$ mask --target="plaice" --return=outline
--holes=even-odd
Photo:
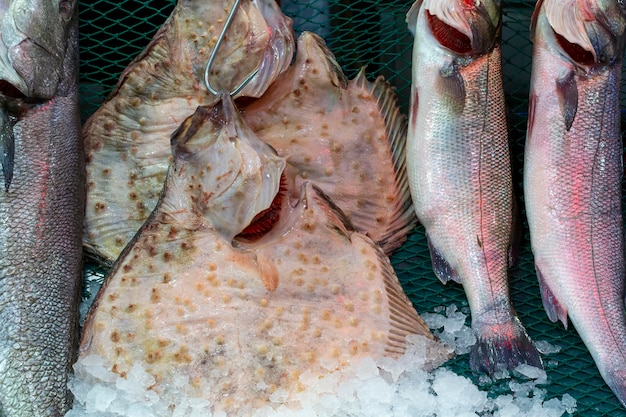
[[[279,191],[276,198],[283,198],[279,216],[270,231],[250,242],[232,236],[246,225],[244,220],[230,228],[216,227],[208,215],[213,191],[228,184],[219,195],[245,199],[248,207],[256,197],[241,192],[237,180],[223,180],[229,176],[261,179],[277,188],[285,161],[243,127],[232,130],[242,122],[227,95],[214,109],[201,108],[181,126],[172,139],[174,160],[158,206],[113,267],[86,322],[76,374],[92,382],[81,366],[97,357],[103,358],[109,370],[125,377],[138,362],[156,380],[152,390],[174,405],[182,395],[211,401],[213,411],[222,410],[232,415],[250,414],[257,408],[268,403],[270,394],[279,388],[291,393],[302,388],[297,379],[305,371],[319,376],[340,370],[344,365],[365,356],[400,355],[404,350],[408,333],[433,338],[402,290],[388,258],[372,240],[356,231],[341,211],[315,184],[303,183],[295,206]],[[174,396],[168,396],[168,387],[181,374],[190,381]],[[433,341],[440,355],[447,355],[443,346]],[[261,168],[269,169],[265,175],[258,175]]]
[[[309,32],[303,32],[298,39],[297,55],[294,64],[274,82],[261,98],[242,108],[244,119],[262,140],[272,145],[279,154],[288,157],[287,176],[290,190],[295,196],[303,182],[310,181],[321,187],[346,214],[359,231],[367,234],[388,253],[401,245],[416,222],[407,181],[404,159],[406,136],[406,118],[397,107],[395,91],[381,76],[372,83],[366,79],[364,68],[354,80],[347,80],[335,58],[321,37]]]
[[[169,140],[171,133],[200,105],[212,105],[218,99],[205,88],[204,75],[208,60],[233,4],[230,0],[192,1],[179,1],[169,17],[143,52],[123,71],[116,87],[109,98],[85,123],[84,130],[88,185],[84,241],[87,251],[97,259],[109,264],[116,258],[156,205],[170,161]],[[286,69],[292,60],[294,43],[290,19],[283,15],[273,0],[245,0],[240,3],[209,73],[210,84],[230,91],[256,69],[260,70],[238,95],[259,97],[279,73]]]

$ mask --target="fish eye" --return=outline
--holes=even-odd
[[[73,8],[73,1],[69,0],[61,0],[59,3],[59,13],[62,18],[66,19],[70,17],[71,17],[72,12]]]

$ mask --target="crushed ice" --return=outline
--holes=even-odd
[[[268,405],[255,411],[252,417],[342,417],[346,416],[363,417],[385,416],[404,417],[559,417],[576,412],[576,400],[568,393],[559,398],[546,398],[546,390],[540,387],[549,381],[544,370],[525,365],[518,366],[510,375],[504,374],[495,380],[505,384],[505,390],[499,389],[497,396],[481,388],[484,384],[493,386],[494,381],[484,377],[479,380],[479,385],[443,366],[429,371],[438,360],[429,355],[429,341],[422,336],[409,337],[409,346],[406,353],[396,360],[391,358],[372,359],[367,358],[339,372],[330,373],[321,379],[306,372],[300,376],[300,381],[307,389],[295,394],[280,388],[270,396]],[[74,407],[65,417],[166,417],[228,417],[222,412],[211,413],[209,401],[196,398],[181,398],[174,408],[168,401],[160,399],[150,388],[154,383],[154,378],[137,363],[124,379],[110,372],[103,358],[92,356],[81,359],[75,367],[77,378],[71,378],[70,387],[76,398]],[[475,340],[470,328],[466,325],[468,314],[452,306],[438,308],[422,316],[434,333],[458,354],[466,354]],[[537,345],[543,354],[557,353],[561,348],[540,340]],[[179,380],[172,384],[174,390],[187,382],[184,376],[179,376]]]

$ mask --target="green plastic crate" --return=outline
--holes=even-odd
[[[294,31],[310,30],[322,35],[349,78],[354,78],[362,66],[366,66],[369,79],[382,74],[396,88],[401,108],[407,114],[409,98],[412,38],[404,21],[412,1],[292,0],[288,3],[283,0],[283,11],[294,19]],[[95,111],[114,86],[121,72],[148,43],[155,32],[172,10],[175,1],[155,0],[147,2],[132,0],[86,0],[81,3],[80,19],[81,89],[81,115],[84,120]],[[546,399],[569,393],[577,400],[577,415],[586,417],[605,416],[626,416],[626,412],[603,381],[585,347],[574,329],[565,330],[560,323],[550,323],[543,309],[529,245],[527,225],[524,218],[524,235],[519,264],[511,272],[511,294],[515,307],[532,338],[537,341],[546,341],[562,348],[560,352],[545,357],[549,383],[541,387],[547,390]],[[508,106],[516,191],[521,196],[523,149],[527,119],[527,107],[532,47],[529,33],[530,21],[535,1],[503,1],[503,58],[506,97]],[[455,304],[460,307],[468,306],[462,288],[455,284],[442,285],[433,274],[423,228],[418,225],[403,246],[392,255],[392,262],[406,291],[419,313],[432,312],[435,307]],[[456,373],[470,378],[477,383],[479,378],[471,372],[467,355],[461,355],[445,365]],[[102,269],[87,263],[88,273],[105,274]],[[622,86],[622,107],[626,96]]]

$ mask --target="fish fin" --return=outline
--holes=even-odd
[[[457,67],[451,62],[441,67],[437,78],[435,82],[435,87],[441,95],[447,98],[449,106],[455,113],[459,114],[463,112],[465,106],[466,92],[463,78]]]
[[[323,202],[320,207],[326,207],[330,210],[328,214],[332,224],[331,228],[334,229],[348,240],[351,240],[350,235],[357,230],[343,210],[335,204],[332,200],[321,188],[314,184],[310,183],[313,190],[317,198],[321,199]],[[304,188],[307,185],[303,185]]]
[[[509,267],[515,266],[518,262],[521,245],[522,245],[523,229],[522,223],[518,207],[517,199],[513,196],[513,212],[512,225],[511,240],[509,248]]]
[[[388,258],[384,253],[381,248],[372,241],[368,239],[372,248],[376,251],[379,265],[381,268],[390,311],[390,331],[385,352],[392,356],[398,356],[404,353],[407,345],[406,336],[410,334],[422,335],[430,339],[434,339],[434,337],[426,324],[416,311],[410,300],[404,291]]]
[[[273,291],[277,288],[279,281],[279,273],[274,261],[270,258],[259,252],[257,255],[256,259],[260,274],[265,286],[268,291]]]
[[[522,364],[526,364],[543,369],[543,363],[540,355],[517,316],[511,315],[509,320],[505,321],[492,319],[487,322],[483,321],[479,318],[472,321],[472,327],[476,333],[477,341],[472,347],[470,353],[470,367],[475,372],[484,372],[492,376],[502,370],[511,370]]]
[[[348,80],[343,71],[335,56],[327,46],[325,40],[320,36],[312,32],[307,32],[316,42],[318,47],[318,51],[322,54],[324,58],[321,62],[326,62],[330,81],[335,86],[345,90],[348,86]]]
[[[543,1],[544,0],[537,0],[531,19],[530,31],[531,39],[533,39],[536,28],[537,21]]]
[[[15,149],[15,140],[13,130],[14,123],[9,115],[2,109],[0,113],[0,161],[4,178],[5,192],[8,192],[13,178],[14,159]]]
[[[564,119],[566,130],[569,131],[576,116],[578,104],[578,92],[574,72],[568,72],[566,75],[556,80],[556,88],[561,111]]]
[[[444,258],[440,253],[433,245],[431,241],[427,235],[427,239],[428,247],[430,252],[433,269],[438,279],[444,284],[451,280],[460,284],[461,280],[457,273]]]
[[[407,133],[408,127],[406,115],[402,114],[397,103],[397,95],[394,88],[381,75],[372,83],[368,81],[363,67],[353,82],[358,87],[370,91],[377,100],[377,105],[384,120],[389,149],[392,159],[395,174],[392,197],[393,199],[388,208],[391,213],[384,231],[381,232],[382,236],[377,242],[388,256],[395,249],[401,246],[407,238],[408,233],[413,229],[417,222],[417,218],[412,203],[405,160]],[[366,230],[374,230],[380,227],[373,217]]]
[[[568,328],[568,312],[566,307],[559,302],[548,285],[539,267],[536,265],[537,276],[538,278],[543,305],[549,319],[553,322],[561,321],[566,329]]]
[[[532,137],[533,128],[534,128],[537,97],[535,93],[531,93],[529,97],[528,112],[528,116],[527,131],[526,136],[527,140]]]
[[[418,16],[421,5],[423,1],[421,0],[416,0],[412,6],[409,10],[406,15],[406,22],[409,30],[413,36],[415,36]]]

